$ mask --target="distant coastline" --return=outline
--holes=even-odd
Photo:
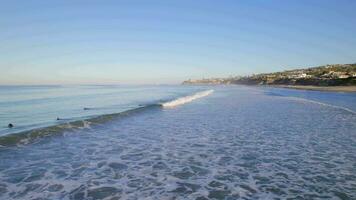
[[[286,88],[290,89],[305,90],[322,91],[339,92],[356,92],[356,86],[321,86],[303,85],[268,85],[271,87]]]
[[[278,72],[258,74],[254,74],[249,76],[241,76],[225,78],[214,78],[195,80],[188,80],[183,82],[184,85],[212,85],[223,84],[227,85],[231,84],[248,85],[255,85],[285,88],[307,90],[329,91],[346,92],[356,92],[356,64],[333,64],[335,65],[330,65],[315,67]]]

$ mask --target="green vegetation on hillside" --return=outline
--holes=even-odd
[[[235,84],[258,85],[304,85],[327,86],[343,86],[356,85],[356,64],[333,64],[335,65],[330,65],[301,69],[290,70],[281,72],[268,73],[258,74],[247,76],[228,78],[216,78],[197,80],[192,80],[184,81],[183,84]]]

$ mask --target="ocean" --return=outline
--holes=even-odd
[[[83,85],[79,86],[0,86],[0,199],[178,199],[192,199],[196,200],[215,199],[356,199],[356,93],[319,92],[265,87],[231,86],[182,86],[160,85],[143,86],[105,85]],[[13,128],[8,127],[9,123],[14,124]]]

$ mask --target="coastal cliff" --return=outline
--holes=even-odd
[[[183,82],[183,84],[232,84],[255,85],[276,85],[315,86],[356,86],[356,64],[333,64],[335,65],[330,65],[300,69],[291,70],[280,72],[257,74],[252,75],[248,76],[242,76],[226,78],[215,78],[196,80],[188,80]]]

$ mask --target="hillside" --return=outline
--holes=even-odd
[[[257,85],[301,85],[324,86],[356,86],[356,64],[336,64],[332,65],[327,65],[323,66],[300,69],[291,70],[280,72],[257,74],[246,76],[227,78],[215,78],[196,80],[188,80],[183,82],[183,84],[234,84]]]

